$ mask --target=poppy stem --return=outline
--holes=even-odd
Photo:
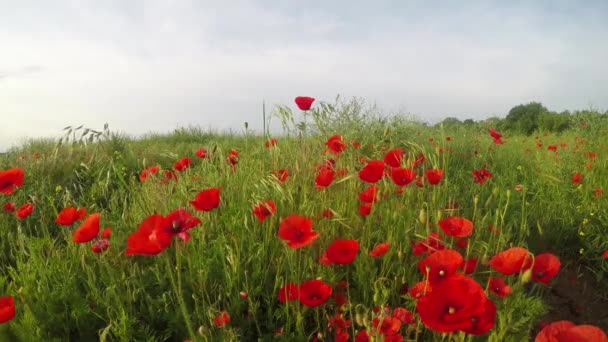
[[[176,253],[177,283],[173,274],[171,264],[168,256],[165,259],[167,268],[167,272],[169,276],[172,287],[177,300],[178,304],[186,325],[189,336],[194,339],[196,334],[192,327],[190,317],[184,301],[181,289],[181,261],[179,249],[175,248]]]
[[[347,284],[346,288],[348,300],[349,301],[348,306],[350,319],[353,320],[352,305],[350,302],[351,298],[350,293],[350,264],[348,264],[347,267],[346,280]],[[356,336],[355,331],[355,324],[351,324],[352,336]]]

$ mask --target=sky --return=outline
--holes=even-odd
[[[136,136],[148,132],[168,132],[178,127],[193,125],[221,130],[242,128],[246,120],[253,129],[261,130],[261,102],[265,101],[269,111],[278,104],[294,107],[294,96],[312,96],[321,101],[332,101],[338,94],[343,98],[360,97],[387,113],[408,113],[430,122],[447,117],[482,119],[492,116],[504,117],[512,106],[538,100],[551,110],[608,109],[608,2],[604,1],[372,1],[338,0],[326,1],[232,0],[222,1],[134,0],[83,1],[75,0],[33,1],[0,0],[0,151],[31,137],[60,137],[63,126],[78,125],[100,130],[107,121],[112,129]]]

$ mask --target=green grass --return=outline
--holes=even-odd
[[[14,295],[17,314],[13,320],[0,326],[0,340],[27,341],[101,341],[266,340],[307,340],[320,333],[331,341],[334,333],[327,329],[327,321],[338,310],[331,299],[318,308],[306,308],[295,302],[284,304],[277,300],[278,289],[285,283],[320,278],[331,285],[347,279],[349,302],[344,315],[353,321],[349,334],[372,320],[374,306],[404,307],[415,313],[415,300],[400,294],[401,286],[422,280],[410,242],[437,230],[437,220],[452,214],[473,220],[475,231],[463,256],[476,256],[482,261],[511,246],[526,246],[532,253],[550,252],[589,269],[600,279],[608,272],[608,263],[599,256],[608,248],[608,194],[594,197],[594,188],[608,189],[608,141],[599,133],[572,132],[538,137],[544,145],[538,149],[535,137],[509,136],[504,145],[495,145],[484,129],[446,131],[414,124],[375,121],[366,126],[356,122],[340,131],[329,128],[315,135],[280,137],[276,148],[264,148],[264,137],[250,135],[228,136],[191,129],[168,135],[152,135],[136,140],[115,134],[92,144],[35,142],[12,151],[0,159],[0,170],[22,166],[26,174],[24,186],[10,196],[0,196],[0,204],[10,200],[18,205],[30,201],[37,209],[23,221],[8,213],[0,213],[0,295]],[[440,185],[420,188],[411,183],[400,196],[392,191],[396,188],[387,177],[377,183],[386,197],[374,205],[371,215],[362,218],[357,211],[358,193],[368,186],[357,178],[361,158],[382,159],[387,148],[404,148],[410,158],[423,151],[427,160],[418,170],[441,167],[446,173]],[[495,326],[488,334],[477,337],[452,334],[466,340],[526,340],[547,309],[542,299],[548,287],[531,283],[522,284],[518,276],[504,277],[514,290],[505,300],[489,294],[499,310]],[[176,238],[168,249],[153,257],[125,256],[127,236],[136,230],[140,222],[153,213],[165,214],[182,206],[202,220],[186,246]],[[89,213],[101,212],[101,226],[114,228],[108,252],[99,255],[91,252],[90,245],[71,242],[71,230],[53,223],[58,212],[66,206],[85,206]],[[349,170],[321,192],[314,189],[315,165],[326,159],[324,141],[332,134],[343,134],[347,142],[360,141],[362,149],[349,148],[338,158],[337,167]],[[276,236],[279,222],[290,213],[311,217],[320,237],[310,246],[294,251]],[[325,248],[336,238],[357,239],[362,247],[353,265],[327,267],[317,262]],[[137,179],[141,169],[155,164],[170,170],[174,162],[185,155],[193,158],[193,165],[166,186],[153,179],[142,183]],[[221,186],[221,205],[211,212],[195,212],[189,204],[199,190]],[[251,214],[252,205],[267,198],[275,201],[278,212],[262,223]],[[416,336],[421,340],[446,340],[446,336],[427,330],[419,323],[401,328],[403,336]],[[366,255],[377,242],[390,241],[390,251],[379,260]],[[474,184],[471,171],[486,167],[494,176],[484,184]],[[473,276],[484,288],[491,269],[480,263]],[[224,159],[232,147],[241,153],[235,173]],[[291,177],[282,185],[271,176],[272,169],[287,168]],[[227,327],[217,328],[212,319],[223,310],[232,318]],[[193,155],[199,146],[211,151],[214,157],[202,160]],[[317,218],[326,207],[337,213],[330,219]],[[571,177],[577,171],[585,176],[580,185],[572,184]],[[556,153],[547,150],[548,144],[568,144]],[[449,201],[458,203],[457,211],[444,210]],[[490,224],[500,228],[500,234],[493,234],[487,229]],[[598,153],[594,160],[585,155],[588,151]],[[523,191],[515,191],[515,185],[523,185]],[[444,239],[450,247],[455,240]],[[272,337],[282,327],[282,335]]]

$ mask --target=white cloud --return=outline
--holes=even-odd
[[[445,8],[389,2],[363,5],[349,2],[303,2],[236,1],[227,3],[188,1],[94,2],[67,1],[29,7],[27,2],[0,4],[0,40],[3,52],[0,56],[0,115],[3,121],[0,148],[16,142],[22,136],[59,135],[62,127],[73,123],[102,128],[103,123],[133,134],[165,130],[182,125],[195,124],[220,128],[241,128],[243,120],[258,128],[261,102],[291,104],[295,95],[309,95],[330,101],[337,94],[362,97],[389,111],[403,108],[427,118],[454,116],[480,118],[505,113],[516,104],[537,99],[555,110],[595,107],[607,108],[608,46],[601,43],[608,32],[608,26],[598,14],[602,9],[570,9],[561,4],[552,9],[529,6],[510,7],[484,2],[466,7],[455,4]]]

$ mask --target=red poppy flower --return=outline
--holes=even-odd
[[[0,193],[7,195],[9,195],[13,193],[16,187],[20,187],[23,185],[24,177],[24,171],[20,168],[13,168],[1,171],[0,172]]]
[[[109,248],[110,244],[110,242],[106,239],[100,239],[91,245],[91,249],[93,253],[99,254],[104,252]]]
[[[272,216],[276,210],[276,206],[273,200],[267,200],[256,204],[253,208],[253,213],[257,218],[260,222],[262,222],[268,217]]]
[[[355,342],[369,342],[370,340],[370,338],[366,330],[367,329],[362,329],[355,337]]]
[[[82,219],[86,214],[86,208],[80,208],[78,209],[74,207],[68,207],[63,209],[59,212],[58,216],[54,222],[60,225],[69,226],[75,222]]]
[[[86,243],[94,239],[99,233],[100,227],[99,223],[100,219],[100,213],[95,213],[88,216],[82,224],[76,230],[72,232],[73,238],[73,242],[80,243]]]
[[[219,206],[220,198],[220,193],[221,187],[217,187],[215,188],[211,188],[200,191],[190,203],[196,210],[201,211],[211,211]]]
[[[111,227],[107,227],[102,231],[101,236],[101,238],[104,239],[109,239],[111,236],[112,232],[112,228]]]
[[[412,312],[406,309],[401,307],[398,307],[393,310],[392,315],[394,318],[398,319],[401,323],[408,324],[414,324],[415,322],[414,316]]]
[[[468,239],[464,238],[456,241],[455,245],[459,248],[463,249],[467,248],[468,244]]]
[[[228,313],[224,311],[221,311],[213,320],[214,324],[218,327],[223,327],[230,323],[231,321],[230,317]]]
[[[178,179],[177,175],[173,172],[170,170],[164,170],[164,179],[159,182],[162,184],[168,184],[168,182],[172,180],[177,181]]]
[[[416,172],[411,169],[404,168],[400,167],[395,167],[390,169],[389,170],[389,174],[392,180],[396,185],[401,186],[405,186],[411,183],[416,177]]]
[[[384,255],[388,252],[390,246],[389,242],[384,242],[376,245],[369,253],[370,256],[375,257],[380,257]]]
[[[312,105],[315,100],[315,98],[304,96],[299,96],[295,98],[295,102],[299,109],[303,111],[305,111],[310,110],[310,109]]]
[[[420,281],[413,286],[408,289],[408,293],[412,298],[417,299],[418,299],[427,294],[431,292],[432,292],[432,288],[431,284],[427,281]]]
[[[324,251],[320,257],[319,259],[319,263],[325,266],[331,266],[332,264],[328,257],[327,256],[327,251]]]
[[[608,250],[607,250],[603,252],[601,256],[603,259],[608,259]]]
[[[340,135],[333,135],[327,140],[325,144],[328,148],[329,151],[334,154],[339,154],[345,150],[347,146],[342,136]]]
[[[295,249],[304,247],[311,243],[318,238],[318,233],[312,230],[313,221],[303,216],[293,215],[289,215],[281,221],[278,232],[278,235],[282,240],[287,241],[288,246]]]
[[[381,320],[378,318],[374,318],[372,321],[372,326],[379,331],[382,335],[389,336],[394,335],[398,333],[401,327],[401,321],[398,319],[391,316],[384,316]]]
[[[460,268],[464,270],[464,274],[469,275],[473,273],[474,273],[478,263],[478,258],[476,257],[469,257],[463,264]]]
[[[415,243],[412,241],[413,254],[419,256],[427,253],[431,254],[436,251],[446,249],[439,234],[433,232],[429,234],[429,236],[424,240]]]
[[[363,204],[358,206],[358,210],[361,216],[362,215],[364,217],[368,216],[371,212],[372,208],[372,203],[365,203]]]
[[[463,264],[464,260],[461,254],[454,250],[441,250],[429,255],[418,263],[418,267],[422,274],[426,276],[431,284],[433,285],[445,279],[456,272]]]
[[[579,172],[578,172],[573,176],[572,177],[572,183],[577,184],[578,184],[582,181],[583,177],[581,173]]]
[[[494,303],[490,300],[486,300],[485,303],[484,310],[476,315],[471,316],[472,327],[463,330],[465,333],[473,335],[481,335],[486,333],[494,327],[496,318],[496,307]]]
[[[490,233],[499,234],[500,232],[500,228],[496,227],[493,226],[493,224],[489,224],[488,226],[488,230]]]
[[[547,149],[554,152],[557,152],[557,145],[549,145]]]
[[[384,158],[384,162],[390,166],[396,168],[401,166],[401,164],[402,158],[405,153],[404,150],[398,148],[396,149],[392,149],[387,152]]]
[[[559,341],[557,337],[561,333],[567,330],[576,326],[575,324],[569,321],[566,320],[556,321],[546,325],[543,328],[537,335],[534,342],[555,342]]]
[[[445,234],[455,237],[462,238],[471,236],[473,229],[473,223],[469,220],[462,217],[452,216],[445,219],[439,220],[439,225]]]
[[[175,170],[179,172],[182,172],[191,165],[191,159],[187,157],[185,157],[175,162],[174,167]]]
[[[264,145],[265,145],[266,149],[267,148],[275,146],[278,141],[276,138],[271,138],[270,140],[266,141]]]
[[[332,292],[332,287],[323,281],[321,280],[314,279],[312,280],[307,280],[300,284],[299,289],[299,301],[304,305],[310,307],[316,307],[321,305],[325,302],[327,298],[331,296]]]
[[[9,213],[11,213],[15,211],[15,206],[13,202],[8,202],[3,205],[3,211]]]
[[[414,160],[412,168],[415,168],[420,165],[424,163],[426,159],[424,154],[421,151],[416,157],[416,159]]]
[[[324,218],[328,218],[328,219],[333,217],[334,216],[334,212],[330,209],[324,209],[322,212],[321,216]]]
[[[340,311],[333,316],[328,319],[328,323],[327,325],[329,329],[340,331],[349,328],[351,325],[351,320],[344,319],[343,315]]]
[[[479,284],[471,278],[458,274],[449,277],[433,287],[433,291],[422,297],[418,300],[416,308],[420,316],[421,321],[429,328],[442,333],[447,333],[454,332],[459,330],[466,331],[478,332],[475,325],[475,321],[480,317],[484,317],[484,312],[489,310],[491,315],[492,307],[486,303],[488,300],[484,291]],[[488,327],[483,321],[485,330]]]
[[[608,336],[599,328],[595,326],[589,325],[578,325],[565,330],[559,333],[556,337],[558,342],[588,342],[592,341],[597,342],[608,342]]]
[[[352,144],[353,148],[356,149],[360,149],[361,145],[358,141],[353,141]]]
[[[559,272],[561,264],[558,257],[550,253],[544,253],[537,255],[534,259],[534,263],[532,271],[532,280],[543,283],[547,285],[549,284],[549,280],[555,276]]]
[[[512,290],[510,286],[506,285],[506,284],[503,278],[499,277],[490,277],[489,280],[489,284],[488,286],[490,291],[501,298],[503,298],[512,292]]]
[[[195,151],[195,155],[203,159],[207,157],[207,150],[203,148],[200,148]]]
[[[337,307],[340,307],[345,305],[349,302],[347,297],[344,293],[336,292],[332,294],[332,298],[333,298],[335,302]]]
[[[164,220],[162,216],[157,214],[154,214],[145,219],[139,226],[136,232],[128,236],[126,255],[128,256],[138,254],[141,255],[155,255],[160,253],[170,245],[171,241],[171,236],[169,235],[160,233],[159,229]]]
[[[484,169],[479,169],[481,170],[474,170],[472,173],[474,177],[474,182],[477,183],[481,184],[485,183],[487,179],[492,178],[493,175],[489,171]]]
[[[286,181],[289,175],[289,173],[287,169],[279,169],[273,171],[273,174],[278,181],[282,183]]]
[[[488,263],[488,265],[503,275],[511,275],[530,268],[532,260],[527,249],[520,247],[514,247],[498,253],[492,257]]]
[[[188,211],[182,208],[180,208],[171,212],[165,217],[163,217],[163,221],[157,228],[157,233],[167,235],[171,237],[176,236],[183,240],[186,244],[190,237],[189,230],[193,228],[201,223],[200,219],[191,215]]]
[[[428,182],[432,185],[436,185],[442,180],[444,173],[443,175],[443,170],[439,169],[429,169],[425,171],[425,175]]]
[[[502,134],[498,132],[493,128],[489,128],[489,133],[492,137],[495,144],[501,144],[503,143],[501,139],[502,138]]]
[[[326,251],[327,256],[330,262],[334,264],[349,264],[353,262],[358,252],[359,248],[359,244],[357,240],[345,240],[337,239],[332,242],[328,247]]]
[[[281,303],[283,303],[287,301],[291,301],[299,298],[299,287],[297,284],[291,283],[287,283],[287,284],[280,288],[278,294],[278,298]]]
[[[378,195],[379,189],[376,185],[371,185],[359,194],[359,198],[361,202],[370,203],[376,202],[378,199]]]
[[[371,183],[375,183],[382,178],[385,165],[384,161],[378,160],[371,160],[360,170],[358,174],[360,179],[366,182]]]
[[[0,297],[0,324],[5,323],[11,320],[15,315],[15,311],[14,300],[12,296],[3,296],[5,297]]]
[[[315,178],[315,182],[317,189],[321,189],[325,188],[330,185],[333,181],[335,177],[335,172],[332,168],[324,166],[321,166],[318,170],[317,177]]]
[[[234,166],[238,163],[239,157],[239,153],[237,150],[233,149],[231,149],[228,154],[227,159],[228,163],[229,163],[233,166]]]
[[[16,214],[16,215],[19,219],[23,219],[27,217],[33,212],[35,208],[33,204],[27,203],[26,203],[17,209]]]

